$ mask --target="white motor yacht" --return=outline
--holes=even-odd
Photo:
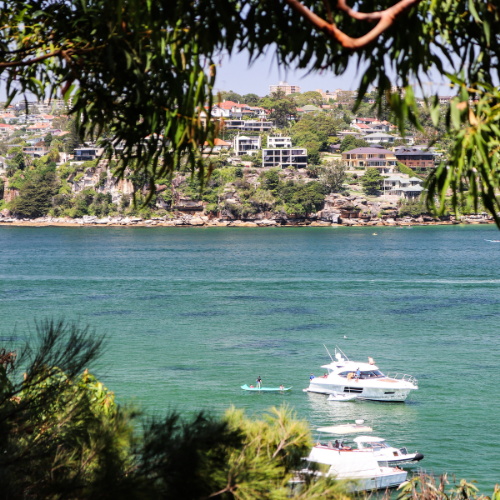
[[[380,466],[372,453],[356,453],[332,449],[326,446],[320,445],[314,446],[306,460],[311,463],[328,466],[327,472],[314,472],[315,475],[323,475],[340,480],[353,481],[349,488],[352,491],[367,491],[385,489],[396,487],[406,481],[408,472],[396,467],[388,467]],[[311,473],[310,469],[303,469],[300,474]]]
[[[414,453],[408,453],[407,448],[406,447],[398,448],[391,447],[386,441],[385,439],[373,436],[360,436],[353,439],[353,441],[357,444],[358,450],[372,452],[379,465],[384,466],[395,466],[405,464],[413,464],[423,459],[424,455],[415,451]]]
[[[372,432],[372,428],[364,425],[364,420],[356,420],[356,424],[345,424],[318,428],[319,435],[317,444],[313,448],[306,460],[311,464],[318,464],[313,468],[307,468],[300,471],[299,475],[312,474],[319,476],[323,475],[341,480],[352,481],[349,488],[353,491],[363,491],[385,489],[400,486],[407,478],[407,472],[397,467],[388,465],[386,460],[381,464],[375,452],[375,447],[363,446],[370,443],[370,436],[362,436],[354,441],[358,443],[358,449],[353,449],[337,439],[334,444],[331,440],[325,444],[321,443],[320,438],[322,434],[341,436],[366,432]],[[375,438],[376,442],[380,443],[380,438]]]
[[[379,370],[372,358],[368,358],[368,363],[352,361],[337,347],[335,351],[335,360],[330,354],[331,363],[321,366],[328,372],[322,377],[311,378],[309,387],[303,391],[331,395],[344,394],[355,395],[356,399],[386,402],[404,402],[412,390],[418,390],[418,381],[410,375],[397,373],[386,375]]]

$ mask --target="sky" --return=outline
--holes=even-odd
[[[354,90],[358,88],[363,74],[362,70],[358,70],[353,58],[346,71],[342,76],[337,77],[332,72],[326,71],[319,73],[307,74],[307,70],[285,71],[279,67],[272,53],[260,58],[250,67],[248,63],[248,57],[246,53],[234,54],[231,58],[226,55],[217,69],[216,84],[216,91],[227,91],[231,90],[241,95],[252,93],[262,96],[269,94],[269,86],[278,84],[281,79],[291,84],[300,86],[302,92],[319,89],[332,91],[339,88],[345,90]],[[436,73],[430,77],[431,82],[426,85],[426,93],[430,94],[436,91],[440,95],[450,95],[452,91],[448,85],[442,85],[442,81],[439,75]],[[415,94],[421,97],[421,92],[415,89]],[[430,80],[424,76],[423,81]]]
[[[336,77],[332,72],[326,71],[319,73],[307,74],[307,70],[291,70],[286,72],[278,66],[276,60],[270,52],[249,66],[247,53],[233,54],[230,59],[227,55],[222,57],[221,63],[217,69],[215,92],[231,90],[241,95],[252,93],[262,97],[269,94],[269,86],[278,84],[282,80],[301,87],[301,92],[319,89],[332,91],[339,88],[345,90],[354,90],[358,88],[363,72],[357,68],[353,58],[346,71],[342,76]],[[433,94],[436,90],[439,95],[451,95],[450,86],[439,86],[440,79],[436,73],[432,78],[434,85],[426,87],[426,94]],[[0,81],[0,101],[5,100],[5,85]],[[422,96],[416,88],[415,95]],[[15,101],[22,99],[18,97]]]

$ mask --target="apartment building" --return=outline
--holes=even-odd
[[[408,167],[413,169],[418,168],[424,168],[426,169],[434,167],[434,154],[430,151],[423,151],[415,148],[400,149],[394,153],[398,161],[402,163]]]
[[[277,92],[278,90],[282,90],[287,95],[295,93],[300,93],[302,89],[298,86],[292,85],[285,81],[281,81],[280,80],[279,85],[270,85],[270,93]]]
[[[236,136],[233,141],[233,145],[235,153],[240,156],[246,154],[250,154],[254,151],[260,150],[262,146],[262,136]]]
[[[262,150],[262,167],[285,167],[292,166],[296,168],[307,168],[307,149],[303,148],[277,149],[267,148]]]
[[[229,129],[233,129],[245,131],[268,131],[272,130],[275,126],[274,121],[248,120],[224,120],[224,124],[225,128]]]
[[[274,136],[270,135],[268,136],[267,137],[267,147],[270,148],[291,148],[292,146],[291,137],[286,137],[279,135]]]
[[[394,152],[378,147],[362,147],[347,151],[342,153],[342,159],[348,167],[359,168],[377,168],[382,173],[392,173],[397,163],[397,159]]]

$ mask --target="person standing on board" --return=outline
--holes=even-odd
[[[261,375],[259,375],[256,381],[257,382],[257,386],[260,390],[261,386],[262,380],[260,376]]]

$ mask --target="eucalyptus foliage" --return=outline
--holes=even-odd
[[[381,112],[388,104],[403,133],[405,120],[421,130],[412,83],[425,90],[433,70],[449,81],[456,95],[448,110],[445,132],[453,142],[452,154],[427,181],[429,206],[442,210],[449,189],[455,207],[464,195],[474,204],[480,199],[500,225],[498,196],[499,92],[495,85],[499,78],[500,13],[496,4],[486,0],[355,0],[350,8],[344,0],[313,1],[283,0],[202,0],[195,2],[154,2],[146,0],[6,0],[0,12],[0,72],[7,85],[8,100],[29,91],[39,98],[72,95],[71,112],[76,116],[81,138],[100,136],[109,156],[119,149],[122,159],[116,172],[123,176],[127,167],[143,172],[152,190],[155,180],[170,174],[184,161],[203,178],[206,170],[198,149],[207,140],[211,145],[218,133],[217,122],[210,118],[217,62],[222,54],[244,51],[252,61],[269,50],[275,51],[277,64],[342,75],[353,58],[363,70],[357,105],[372,84],[377,86],[375,107]],[[432,97],[426,103],[438,132],[440,116],[438,98]],[[393,84],[405,90],[391,92]]]

